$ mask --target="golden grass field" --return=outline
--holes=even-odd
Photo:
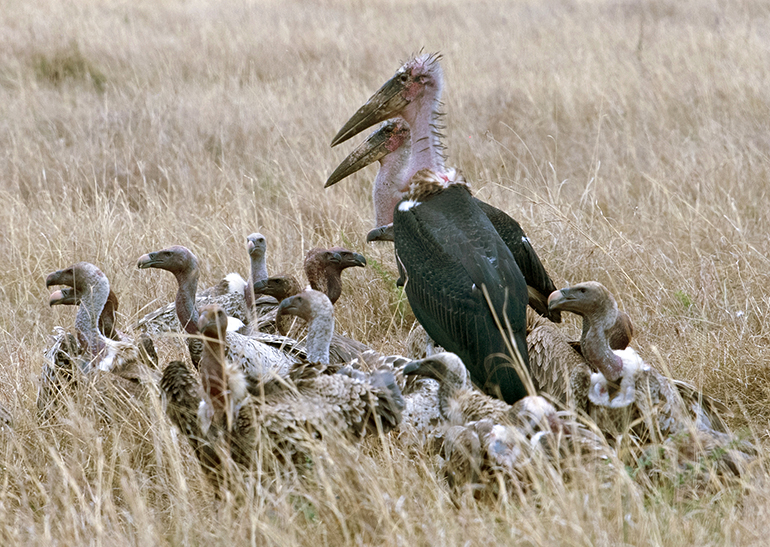
[[[9,0],[0,10],[0,401],[14,416],[14,429],[0,432],[0,545],[765,545],[770,534],[770,437],[770,130],[770,6],[762,0],[711,1],[699,0],[619,1],[582,0],[425,2],[350,0],[225,2],[183,1]],[[101,267],[119,296],[121,329],[174,296],[175,282],[168,273],[135,269],[139,255],[177,243],[190,247],[201,261],[203,287],[233,270],[247,274],[246,235],[257,230],[267,235],[269,271],[300,273],[303,254],[313,246],[343,245],[366,255],[371,266],[345,272],[345,292],[336,307],[338,328],[384,352],[402,352],[414,317],[399,303],[392,247],[364,242],[373,221],[370,192],[374,166],[326,191],[325,178],[354,145],[328,146],[337,129],[413,53],[422,49],[444,53],[447,163],[461,169],[481,196],[519,219],[558,286],[593,279],[607,285],[637,326],[636,347],[647,360],[728,404],[735,414],[730,423],[761,446],[753,475],[692,489],[685,478],[674,477],[656,489],[641,485],[622,469],[608,483],[587,472],[565,480],[545,473],[529,491],[491,500],[452,499],[431,458],[408,450],[392,439],[332,447],[306,480],[256,479],[239,494],[217,499],[183,438],[177,442],[158,405],[147,429],[134,421],[100,426],[88,406],[73,404],[58,422],[40,423],[35,412],[36,385],[52,328],[74,325],[74,309],[48,308],[45,275],[83,259]],[[576,337],[579,323],[571,316],[564,327]]]

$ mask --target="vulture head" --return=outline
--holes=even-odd
[[[333,317],[333,306],[327,296],[322,292],[310,289],[308,289],[300,293],[282,300],[277,311],[277,318],[286,315],[292,315],[300,318],[310,323],[318,319]]]
[[[140,269],[154,268],[166,270],[178,277],[187,275],[192,271],[198,269],[198,261],[194,254],[188,249],[182,246],[177,245],[159,251],[153,252],[143,255],[138,259],[137,266]]]
[[[265,256],[267,245],[265,236],[260,233],[253,233],[247,236],[247,251],[252,260],[261,260]]]
[[[100,331],[109,338],[119,340],[120,337],[117,331],[116,320],[116,314],[119,304],[116,294],[110,289],[105,305],[99,317],[98,326]],[[49,301],[49,306],[60,305],[79,305],[81,301],[74,288],[67,286],[51,294]]]
[[[471,384],[468,372],[463,362],[456,354],[449,352],[442,352],[429,357],[408,363],[402,372],[406,376],[415,375],[435,379],[442,385],[446,384],[459,388],[469,388]]]
[[[95,286],[104,275],[99,268],[92,264],[87,262],[81,262],[64,269],[59,270],[48,275],[46,279],[46,287],[50,287],[56,285],[64,285],[73,289],[72,295],[76,297],[82,296],[87,289]]]
[[[581,351],[588,362],[597,369],[609,382],[617,382],[628,373],[633,375],[633,366],[624,372],[624,360],[621,354],[610,347],[610,336],[614,333],[616,337],[630,339],[631,332],[623,318],[618,315],[617,303],[607,288],[600,283],[593,281],[589,281],[553,292],[548,299],[548,310],[568,311],[583,316],[583,332],[581,338]]]
[[[593,281],[589,281],[555,291],[548,298],[548,310],[568,311],[585,317],[593,324],[595,320],[603,318],[618,308],[614,298],[603,284]]]
[[[366,258],[362,255],[340,247],[334,247],[329,249],[314,248],[307,253],[304,263],[305,272],[311,287],[315,290],[326,293],[333,305],[339,298],[342,291],[341,273],[345,269],[351,267],[366,267]]]
[[[283,300],[279,306],[276,315],[276,323],[282,326],[281,317],[285,315],[293,315],[306,321],[308,325],[308,333],[306,342],[307,360],[312,363],[329,364],[329,351],[334,329],[334,308],[329,298],[322,292],[310,289],[306,289],[305,291]]]
[[[302,289],[296,278],[292,276],[284,275],[270,277],[264,280],[256,282],[253,286],[255,295],[264,295],[273,297],[280,302],[289,297],[299,293]]]

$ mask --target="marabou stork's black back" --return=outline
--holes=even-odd
[[[510,363],[503,333],[498,329],[482,290],[482,284],[486,287],[498,318],[504,326],[506,317],[513,332],[514,341],[523,360],[528,366],[525,310],[528,299],[526,282],[511,252],[464,184],[453,184],[420,202],[404,200],[396,208],[394,215],[394,230],[396,255],[408,299],[417,318],[434,341],[461,358],[470,372],[473,382],[490,394],[512,403],[527,395],[524,385]]]

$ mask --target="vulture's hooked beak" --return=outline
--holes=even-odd
[[[53,306],[59,304],[63,302],[65,298],[61,290],[56,291],[50,295],[49,300],[49,306]]]
[[[347,267],[365,267],[367,264],[366,258],[362,255],[354,252],[351,252],[344,255],[340,255],[340,265]]]
[[[368,232],[366,240],[367,242],[382,241],[387,241],[394,242],[394,232],[393,223],[375,228]]]
[[[570,288],[565,288],[553,292],[550,294],[547,301],[549,310],[562,310],[562,306],[575,299],[571,297]]]
[[[404,377],[412,375],[425,377],[435,379],[440,381],[446,375],[446,365],[434,356],[426,358],[408,363],[403,370]]]
[[[75,295],[74,289],[70,287],[66,287],[66,288],[58,290],[51,294],[49,300],[49,306],[60,305],[79,305],[79,299]]]
[[[154,267],[157,263],[158,258],[157,253],[153,252],[152,253],[144,254],[138,259],[137,266],[140,269],[145,269]]]

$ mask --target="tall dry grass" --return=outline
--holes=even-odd
[[[345,293],[337,306],[338,328],[384,351],[401,352],[413,319],[395,291],[392,249],[364,243],[373,218],[369,194],[373,168],[325,192],[322,181],[347,151],[327,145],[342,122],[415,50],[442,51],[446,79],[447,140],[450,162],[463,170],[481,196],[508,211],[522,223],[558,285],[595,278],[610,287],[637,327],[636,345],[645,358],[729,404],[736,414],[733,424],[767,445],[769,412],[770,306],[768,191],[770,183],[770,7],[761,0],[558,1],[413,2],[399,1],[130,2],[41,0],[4,2],[0,17],[0,400],[15,416],[14,430],[0,433],[0,541],[3,545],[300,544],[751,545],[767,541],[770,493],[761,464],[752,478],[683,496],[670,484],[645,490],[620,468],[609,483],[587,471],[566,481],[545,475],[526,494],[496,501],[453,500],[430,459],[391,440],[368,442],[361,450],[334,444],[306,480],[250,483],[232,496],[217,500],[188,448],[153,406],[145,429],[127,419],[104,424],[85,398],[72,403],[55,422],[38,423],[33,409],[43,352],[53,325],[72,325],[74,310],[47,308],[44,275],[82,259],[101,266],[121,299],[120,318],[123,328],[173,296],[174,282],[168,274],[135,270],[137,256],[172,244],[188,245],[201,259],[204,285],[233,270],[246,273],[245,235],[258,229],[268,237],[270,271],[300,272],[300,258],[311,246],[344,244],[366,255],[372,267],[346,272]],[[572,318],[564,328],[578,332]]]

